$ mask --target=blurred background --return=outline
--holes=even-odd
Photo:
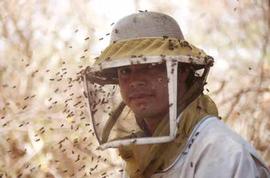
[[[121,162],[117,154],[113,149],[102,152],[98,150],[83,93],[83,85],[81,79],[81,74],[84,67],[91,64],[109,42],[109,35],[114,23],[122,17],[141,10],[156,11],[169,14],[177,20],[181,27],[186,40],[199,47],[215,58],[215,64],[212,70],[204,93],[210,95],[215,101],[219,108],[219,112],[222,119],[256,148],[262,158],[270,165],[270,13],[270,0],[161,0],[157,1],[151,0],[74,0],[1,0],[0,5],[0,150],[0,177],[25,177],[29,178],[44,177],[54,178],[67,177],[119,177],[122,171]]]

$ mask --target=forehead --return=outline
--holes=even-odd
[[[155,70],[166,69],[166,64],[164,63],[150,63],[148,64],[136,64],[125,66],[120,67],[117,69],[126,69],[126,68],[134,70],[139,70],[143,69],[148,70]]]

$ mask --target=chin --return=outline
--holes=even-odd
[[[156,111],[156,112],[152,109],[150,110],[137,110],[134,112],[137,117],[146,118],[150,118],[158,116],[162,115],[161,114],[161,112]]]
[[[155,103],[147,102],[149,103],[144,102],[140,103],[133,103],[130,105],[129,106],[130,108],[134,113],[137,117],[146,118],[157,117],[161,117],[159,116],[164,115],[169,112],[167,106],[159,107],[156,106],[156,103],[158,103],[161,101],[155,101]]]

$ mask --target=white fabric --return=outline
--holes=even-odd
[[[115,41],[131,39],[144,38],[155,37],[159,37],[166,36],[175,38],[180,39],[184,39],[183,35],[179,26],[175,20],[171,17],[165,14],[154,12],[140,12],[142,13],[138,13],[132,14],[123,18],[116,23],[112,31],[110,43],[112,43]]]
[[[230,129],[221,121],[215,117],[208,117],[207,119],[203,119],[202,122],[198,123],[192,133],[185,150],[181,153],[173,164],[162,173],[151,176],[151,178],[270,178],[270,172],[258,156],[254,148],[237,134]]]

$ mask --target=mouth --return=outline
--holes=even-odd
[[[132,100],[138,100],[147,99],[152,97],[155,95],[148,93],[133,93],[129,95],[129,99]]]

